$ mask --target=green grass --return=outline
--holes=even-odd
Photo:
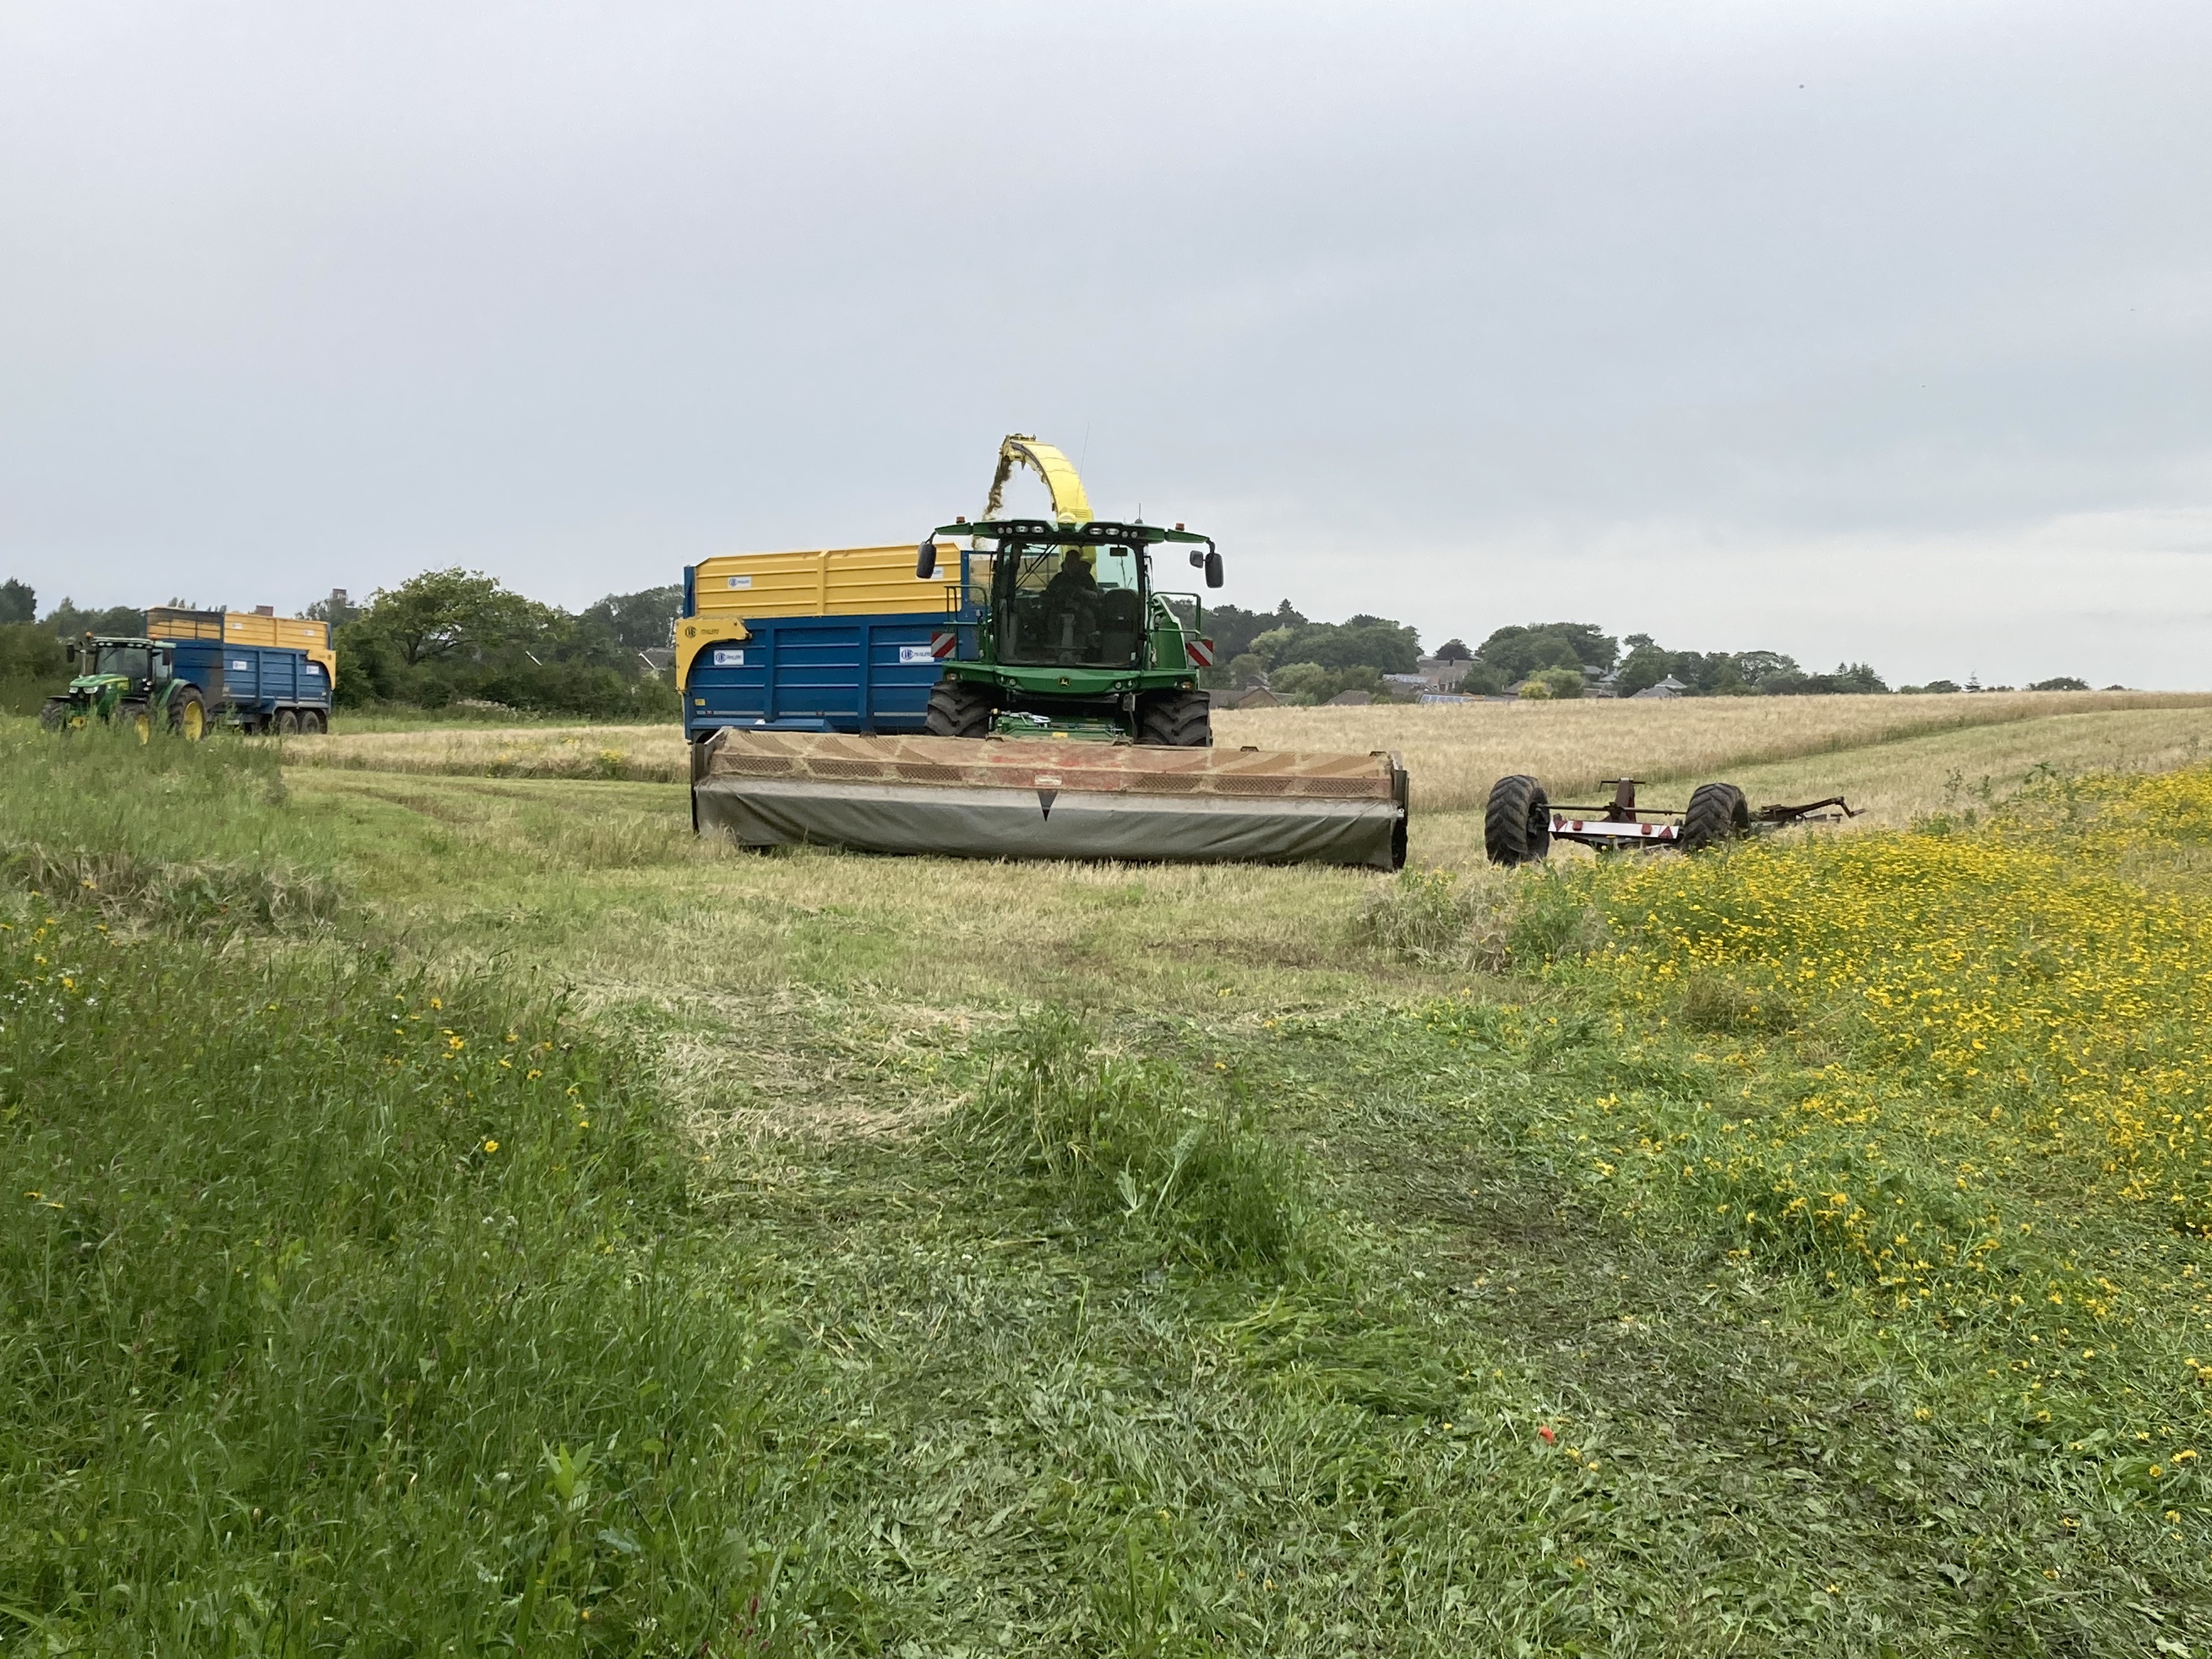
[[[276,773],[255,745],[69,747],[1,725],[0,848],[9,861],[0,963],[0,1651],[136,1653],[2170,1654],[2212,1644],[2203,1508],[2170,1525],[2124,1472],[2115,1438],[2202,1426],[2194,1399],[2094,1393],[2113,1455],[2084,1457],[2019,1409],[2014,1382],[1929,1323],[1870,1318],[1814,1258],[1760,1247],[1686,1198],[1632,1207],[1591,1172],[1592,1146],[1638,1127],[1723,1138],[1711,1109],[1781,1110],[1833,1035],[1711,981],[1642,1014],[1608,981],[1587,876],[1394,882],[1340,872],[1076,870],[720,852],[690,842],[680,790],[647,785]],[[326,899],[257,904],[254,878]],[[2202,1242],[2165,1235],[2177,1271]]]

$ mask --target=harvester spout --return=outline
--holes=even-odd
[[[1055,521],[1065,526],[1091,523],[1094,516],[1076,468],[1056,447],[1041,442],[1030,434],[1012,434],[1003,439],[983,514],[985,520],[995,520],[1002,515],[1004,489],[1016,465],[1025,465],[1038,473],[1050,493]]]

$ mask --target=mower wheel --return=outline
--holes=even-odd
[[[1534,777],[1517,775],[1498,779],[1490,793],[1485,815],[1485,847],[1490,862],[1510,867],[1547,858],[1551,837],[1549,799],[1542,783]]]
[[[1210,699],[1201,690],[1163,693],[1141,702],[1138,710],[1136,742],[1146,746],[1212,747],[1212,741],[1210,720]]]
[[[1741,788],[1729,783],[1705,783],[1694,789],[1684,817],[1680,844],[1685,852],[1692,852],[1741,837],[1748,832],[1751,822],[1746,799]]]
[[[988,736],[995,708],[989,689],[963,680],[941,679],[930,691],[925,717],[924,731],[927,735],[976,739]]]
[[[206,734],[208,721],[204,703],[198,692],[180,691],[171,702],[168,710],[168,728],[171,732],[191,742],[200,741]]]

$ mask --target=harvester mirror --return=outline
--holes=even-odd
[[[1194,549],[1188,555],[1190,565],[1194,568],[1201,568],[1205,562],[1205,556],[1203,552]]]
[[[1206,584],[1208,588],[1218,589],[1224,585],[1224,578],[1223,561],[1218,550],[1209,549],[1205,556],[1204,566]]]
[[[937,550],[933,537],[926,538],[918,545],[915,570],[917,580],[927,580],[935,577],[937,568]]]

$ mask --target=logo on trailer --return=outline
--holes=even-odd
[[[1213,667],[1216,659],[1216,648],[1212,641],[1191,637],[1187,635],[1185,641],[1186,653],[1192,665],[1201,669]]]
[[[932,665],[936,659],[933,647],[902,645],[898,647],[900,665]]]
[[[957,632],[941,631],[933,634],[930,647],[930,654],[934,659],[942,660],[951,659],[956,653],[958,642]]]

